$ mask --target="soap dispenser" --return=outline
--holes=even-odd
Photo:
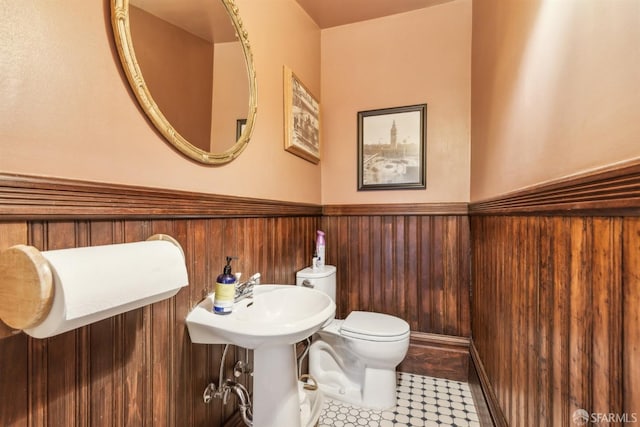
[[[213,310],[214,314],[230,314],[233,309],[235,294],[236,277],[231,272],[231,262],[235,257],[226,256],[226,265],[225,265],[222,273],[217,278],[216,282],[214,299]]]

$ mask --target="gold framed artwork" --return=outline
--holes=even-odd
[[[317,99],[287,66],[284,66],[284,126],[285,150],[313,163],[317,164],[320,160],[320,105]]]

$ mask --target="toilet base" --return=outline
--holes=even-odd
[[[335,372],[325,372],[317,376],[320,390],[329,398],[369,409],[382,410],[390,409],[396,406],[396,374],[394,370],[385,370],[381,369],[367,368],[364,373],[364,377],[362,383],[362,387],[350,381],[346,377],[336,378],[340,375]]]
[[[387,370],[367,368],[365,374],[363,392],[363,401],[366,402],[366,407],[376,409],[388,409],[396,406],[396,374],[395,370]]]

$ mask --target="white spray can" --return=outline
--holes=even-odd
[[[325,264],[325,232],[318,230],[317,233],[316,246],[317,264],[318,268],[323,268]]]

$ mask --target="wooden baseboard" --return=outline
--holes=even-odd
[[[412,332],[408,354],[398,368],[399,371],[459,381],[467,381],[469,361],[469,338],[417,332]]]
[[[481,426],[508,427],[508,424],[500,407],[492,388],[478,352],[472,340],[469,346],[470,361],[469,366],[469,376],[468,381],[473,396]]]

